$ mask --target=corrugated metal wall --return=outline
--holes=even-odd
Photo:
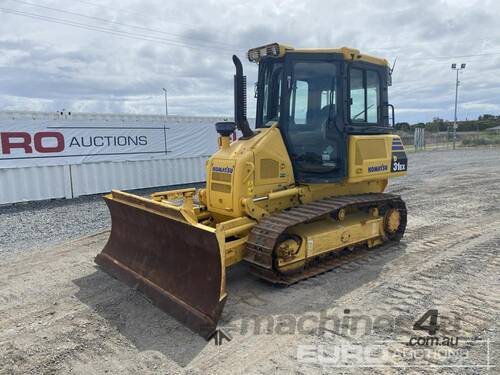
[[[205,158],[198,157],[196,158],[170,159],[151,160],[128,162],[112,162],[94,163],[75,165],[71,165],[71,176],[74,196],[106,192],[116,188],[128,190],[149,187],[200,182],[205,180],[205,172],[204,170]]]
[[[152,187],[200,182],[205,181],[205,172],[204,168],[206,158],[201,157],[194,158],[168,159],[137,161],[92,163],[76,165],[36,167],[24,168],[0,169],[0,204],[6,204],[18,202],[59,198],[73,198],[78,196],[108,192],[112,189],[119,189],[128,190]]]
[[[46,166],[42,167],[15,168],[11,169],[0,169],[0,204],[5,204],[23,201],[40,200],[54,198],[71,198],[71,186],[68,166]]]

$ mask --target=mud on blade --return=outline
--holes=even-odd
[[[209,338],[215,329],[226,300],[224,287],[225,279],[225,272],[215,232],[212,228],[192,225],[175,216],[176,212],[156,202],[129,194],[115,191],[104,198],[111,213],[112,227],[109,239],[105,247],[95,260],[106,272],[140,291],[150,298],[154,304],[203,337]]]

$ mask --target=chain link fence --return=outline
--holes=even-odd
[[[406,150],[412,151],[453,150],[453,133],[445,131],[437,132],[432,132],[428,131],[423,128],[416,128],[409,132],[398,131],[397,133],[401,138]],[[456,132],[456,148],[464,148],[482,146],[496,147],[500,146],[500,132],[482,131],[475,132]]]

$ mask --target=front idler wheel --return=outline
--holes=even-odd
[[[386,233],[391,240],[395,239],[398,231],[401,225],[401,214],[399,210],[395,208],[391,208],[387,210],[384,216],[384,229]]]
[[[302,271],[305,264],[305,258],[301,261],[297,261],[297,257],[299,256],[299,252],[302,241],[301,237],[293,234],[284,234],[280,239],[275,247],[274,253],[275,255],[275,266],[278,271],[283,274],[291,274],[296,273]]]

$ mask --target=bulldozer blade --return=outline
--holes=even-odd
[[[109,239],[101,253],[95,258],[95,262],[108,273],[143,293],[158,307],[192,330],[207,339],[211,337],[215,330],[226,300],[225,285],[225,270],[215,230],[211,228],[190,224],[177,217],[175,211],[158,203],[144,198],[113,190],[113,193],[105,197],[112,219],[112,227]]]

